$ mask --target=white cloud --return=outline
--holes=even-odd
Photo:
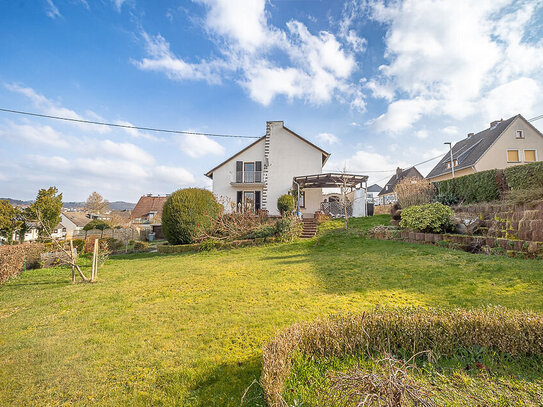
[[[330,145],[335,144],[339,142],[339,138],[333,134],[329,133],[320,133],[317,137],[317,139],[321,142],[325,144],[329,144]]]
[[[442,132],[448,135],[455,135],[459,133],[459,131],[457,127],[455,126],[448,126],[444,128],[443,127]]]
[[[483,103],[484,109],[486,113],[486,117],[493,118],[507,118],[516,114],[521,113],[529,118],[536,113],[533,108],[538,100],[541,100],[541,88],[536,80],[524,77],[512,81],[497,87],[490,91]]]
[[[17,141],[22,141],[27,145],[35,145],[39,144],[59,148],[67,148],[71,145],[65,140],[61,134],[49,126],[43,125],[19,124],[11,122],[6,122],[8,123],[5,130],[0,130],[0,137],[6,138]]]
[[[149,140],[154,141],[159,141],[163,142],[165,140],[163,139],[155,136],[143,131],[133,128],[122,128],[123,131],[131,136],[131,137],[136,138],[140,138]],[[118,120],[114,123],[116,124],[124,126],[134,126],[131,122],[122,120]]]
[[[199,135],[187,134],[178,137],[179,148],[185,153],[194,158],[202,157],[208,155],[220,155],[224,153],[224,147],[220,144],[208,137],[203,135]]]
[[[46,11],[47,16],[48,16],[53,19],[54,19],[61,16],[61,15],[58,9],[52,0],[46,0],[47,5],[48,7]]]
[[[424,130],[420,130],[415,133],[415,137],[419,138],[420,139],[425,139],[429,137],[428,131]]]
[[[33,88],[24,87],[14,83],[4,85],[10,91],[21,94],[30,100],[36,109],[41,113],[52,116],[64,117],[77,120],[103,120],[100,116],[91,111],[86,112],[89,118],[84,117],[72,110],[61,106],[57,103],[38,93]],[[85,130],[97,133],[107,133],[111,130],[105,126],[101,126],[72,122],[66,122]]]
[[[349,80],[357,67],[353,53],[363,51],[366,42],[350,29],[336,35],[325,30],[313,35],[303,23],[293,20],[286,23],[286,30],[280,29],[268,23],[265,0],[196,0],[206,6],[205,25],[211,40],[215,42],[222,56],[208,60],[189,62],[173,53],[168,42],[159,34],[153,37],[143,33],[148,56],[134,63],[141,69],[163,72],[172,80],[202,80],[218,85],[225,76],[236,81],[246,89],[252,99],[264,105],[270,104],[275,97],[281,95],[290,100],[297,98],[316,104],[329,103],[334,97],[340,102],[350,104],[353,109],[364,111],[365,101],[359,85]],[[279,65],[277,54],[284,56]]]
[[[176,57],[170,50],[170,44],[159,34],[155,36],[150,36],[144,32],[142,34],[146,44],[146,50],[149,56],[139,61],[134,62],[140,69],[148,71],[153,71],[165,73],[167,77],[173,80],[204,80],[210,83],[216,84],[220,83],[220,78],[219,71],[227,67],[223,60],[203,61],[196,63],[189,63],[180,58]]]
[[[125,0],[112,0],[113,3],[118,11],[120,12],[124,3],[127,1]]]
[[[85,143],[85,146],[80,146],[89,151],[93,151],[100,155],[104,154],[115,158],[128,160],[129,161],[133,161],[144,164],[152,164],[156,161],[153,156],[134,144],[128,143],[120,143],[109,140],[98,141]]]
[[[543,62],[543,41],[528,43],[525,37],[531,19],[542,4],[534,0],[516,2],[512,0],[478,1],[461,0],[454,2],[423,0],[407,0],[387,3],[380,1],[370,4],[370,16],[386,26],[387,32],[385,39],[387,63],[380,67],[380,74],[368,81],[365,87],[372,91],[373,97],[386,99],[390,103],[386,112],[373,122],[377,130],[396,133],[408,130],[423,117],[447,116],[457,120],[490,113],[506,116],[511,112],[530,112],[542,98],[535,95],[541,81],[541,66]],[[517,97],[499,102],[496,98],[512,91],[529,91],[526,98]]]
[[[195,179],[193,175],[187,170],[181,167],[156,166],[154,169],[153,173],[155,177],[160,179],[164,182],[168,182],[173,184],[177,187],[185,186],[190,185],[195,183]]]

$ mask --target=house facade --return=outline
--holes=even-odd
[[[159,195],[155,196],[150,194],[141,197],[132,211],[129,218],[130,225],[143,225],[160,224],[161,222],[163,207],[168,197],[167,195]]]
[[[277,201],[279,197],[296,187],[293,182],[293,177],[318,174],[322,174],[322,168],[329,157],[328,153],[284,126],[283,121],[269,121],[266,126],[266,135],[262,137],[205,174],[213,180],[213,192],[217,199],[223,203],[226,211],[242,210],[263,210],[273,216],[278,216]],[[304,216],[311,216],[320,209],[322,198],[322,188],[308,188],[300,192],[300,210]]]
[[[381,205],[385,205],[395,203],[397,200],[397,196],[395,190],[397,183],[406,178],[422,179],[424,178],[420,172],[414,167],[405,170],[398,167],[396,170],[396,172],[389,180],[377,195],[377,199],[375,203]]]
[[[453,158],[451,163],[451,157],[449,151],[426,177],[432,181],[439,181],[452,178],[452,167],[454,167],[454,175],[457,177],[491,169],[502,169],[512,166],[538,161],[543,158],[543,135],[520,114],[507,119],[491,122],[490,127],[478,133],[469,133],[466,138],[456,143],[452,148]]]
[[[92,220],[84,213],[82,212],[61,212],[61,224],[65,230],[64,233],[65,238],[69,239],[73,238],[75,232],[83,230],[84,226]]]

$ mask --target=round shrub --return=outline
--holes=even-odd
[[[277,205],[277,207],[281,215],[288,214],[292,213],[295,207],[295,200],[293,196],[288,194],[284,194],[278,198]]]
[[[104,231],[102,230],[108,229],[110,228],[109,224],[102,220],[98,219],[94,219],[88,223],[84,226],[83,230],[87,231],[95,229]]]
[[[415,230],[420,232],[433,233],[442,233],[451,228],[452,224],[451,219],[455,212],[448,206],[435,202],[437,203],[413,206],[406,208],[402,210],[400,225],[401,227]]]
[[[169,243],[173,245],[193,243],[196,237],[203,232],[209,229],[213,220],[222,209],[210,191],[196,188],[189,188],[179,190],[170,195],[164,204],[162,216],[162,229],[165,237]]]

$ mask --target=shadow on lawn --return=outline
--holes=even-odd
[[[255,356],[239,362],[220,364],[207,375],[195,384],[190,390],[183,402],[188,405],[200,407],[215,406],[228,406],[267,407],[262,389],[258,382],[261,372],[261,356]]]

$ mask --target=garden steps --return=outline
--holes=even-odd
[[[303,230],[301,236],[301,238],[311,238],[315,236],[317,231],[317,224],[315,220],[310,218],[308,219],[303,219]]]

